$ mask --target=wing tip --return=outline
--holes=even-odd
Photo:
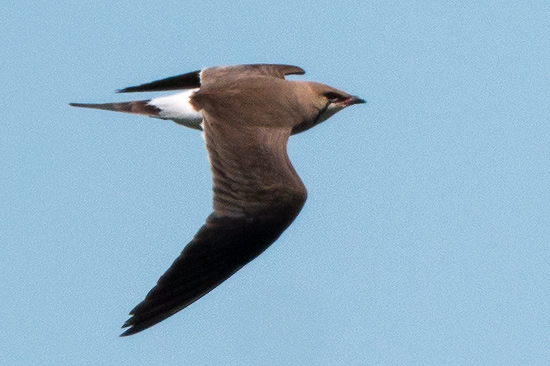
[[[302,68],[294,65],[284,65],[292,69],[291,70],[289,74],[290,75],[303,75],[307,72]]]
[[[141,329],[139,329],[139,330],[133,327],[127,328],[124,332],[119,335],[119,337],[125,337],[133,335],[141,331]],[[122,328],[129,327],[127,326],[123,326]]]
[[[141,86],[131,86],[133,87],[129,87],[118,89],[115,90],[115,93],[126,93],[139,92]]]
[[[182,90],[200,88],[201,84],[200,76],[201,70],[196,70],[191,72],[170,77],[139,85],[122,88],[115,91],[117,93],[151,92],[178,90]]]
[[[124,330],[124,332],[120,334],[120,337],[124,337],[132,335],[142,331],[143,330],[149,327],[141,325],[135,323],[135,319],[133,315],[128,320],[127,319],[121,327],[121,329],[127,328],[129,328]],[[134,314],[130,313],[129,316]]]

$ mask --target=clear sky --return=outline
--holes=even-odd
[[[354,2],[334,1],[272,2],[180,1],[21,1],[5,2],[0,9],[0,107],[0,365],[549,365],[550,361],[550,5],[548,1],[502,2]],[[296,64],[308,72],[299,78],[322,82],[368,99],[368,104],[351,107],[312,130],[290,139],[289,157],[308,188],[308,203],[294,224],[265,253],[197,303],[149,330],[128,338],[118,338],[129,310],[143,298],[203,223],[211,208],[211,182],[204,144],[199,133],[166,121],[69,107],[68,102],[104,102],[126,100],[136,95],[115,95],[113,90],[210,66],[259,62]]]

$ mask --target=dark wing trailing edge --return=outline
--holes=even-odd
[[[158,280],[157,284],[147,295],[145,299],[130,312],[131,318],[126,321],[122,328],[129,327],[121,336],[126,336],[134,334],[150,327],[169,317],[197,300],[212,290],[261,253],[279,237],[286,227],[273,222],[273,217],[239,218],[220,217],[215,214],[211,214],[204,225],[198,232],[163,276]]]
[[[136,86],[129,87],[117,90],[117,93],[146,92],[192,89],[198,88],[201,86],[200,75],[200,70],[191,72],[147,83]]]

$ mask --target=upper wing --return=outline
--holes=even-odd
[[[181,310],[213,289],[261,253],[281,235],[299,213],[306,199],[306,190],[290,163],[286,151],[286,143],[291,130],[236,125],[219,119],[205,111],[204,116],[205,138],[213,175],[213,212],[193,239],[142,302],[131,311],[132,316],[122,327],[130,327],[122,335],[131,335],[152,326]]]
[[[300,67],[290,65],[270,64],[246,64],[248,65],[224,66],[203,69],[201,79],[202,77],[203,84],[214,82],[223,78],[236,78],[256,76],[269,76],[282,79],[287,75],[297,74],[300,75],[306,72]]]
[[[279,78],[284,78],[284,76],[292,74],[305,74],[304,70],[298,67],[289,65],[261,64],[252,64],[248,65],[243,65],[207,68],[163,79],[135,86],[124,88],[117,91],[119,93],[142,92],[164,91],[188,89],[193,89],[198,88],[205,83],[216,80],[221,77],[235,77],[260,75],[271,76]]]

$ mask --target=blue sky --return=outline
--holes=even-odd
[[[215,365],[546,365],[550,363],[550,152],[549,3],[545,1],[457,3],[428,1],[415,3],[309,1],[276,3],[199,1],[138,1],[32,1],[9,2],[0,8],[2,122],[0,126],[0,337],[2,365],[141,365],[164,364]],[[128,311],[140,301],[199,228],[211,209],[210,175],[201,134],[169,122],[114,113],[69,108],[68,102],[105,102],[129,99],[127,95],[114,95],[116,89],[214,65],[258,62],[295,64],[308,71],[301,79],[322,82],[368,99],[368,104],[346,109],[318,127],[291,139],[288,154],[309,191],[308,203],[296,221],[270,249],[210,294],[161,324],[130,338],[117,337]]]

